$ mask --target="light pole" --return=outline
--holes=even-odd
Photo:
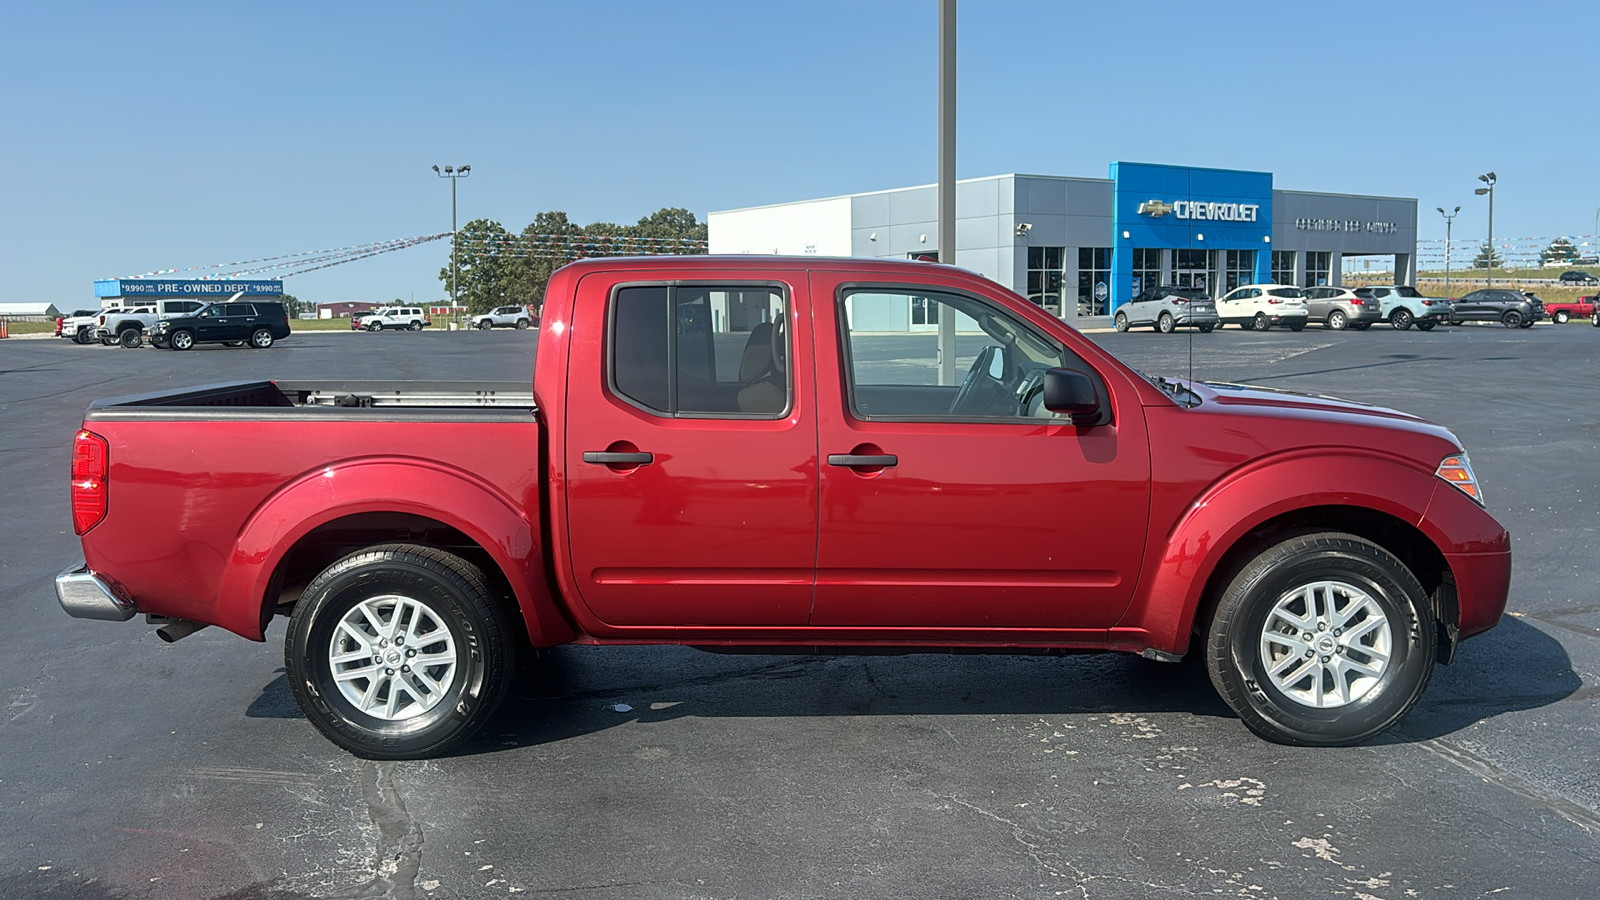
[[[1479,180],[1485,183],[1486,187],[1478,188],[1473,192],[1477,195],[1488,195],[1489,200],[1488,229],[1488,245],[1486,257],[1487,267],[1487,287],[1492,289],[1492,276],[1494,261],[1493,232],[1493,208],[1494,188],[1496,181],[1496,173],[1491,172],[1478,176]]]
[[[1453,219],[1460,211],[1460,206],[1455,206],[1453,212],[1446,214],[1442,207],[1437,208],[1438,212],[1443,216],[1447,224],[1445,293],[1446,300],[1450,300],[1451,244],[1451,239]]]
[[[438,177],[450,179],[452,204],[451,286],[452,312],[458,324],[460,320],[459,305],[457,295],[457,280],[458,270],[456,254],[457,217],[456,208],[456,182],[461,178],[470,177],[471,165],[463,165],[458,167],[444,166],[442,172],[438,165],[433,165],[432,169]]]

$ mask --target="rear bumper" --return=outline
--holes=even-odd
[[[1214,311],[1190,313],[1185,312],[1177,314],[1175,318],[1175,323],[1180,326],[1217,325],[1220,320],[1218,314]]]
[[[58,601],[65,612],[71,617],[114,621],[127,621],[139,612],[136,605],[119,587],[88,568],[86,564],[81,563],[64,571],[55,578],[55,588]]]

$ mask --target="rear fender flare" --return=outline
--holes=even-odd
[[[1436,480],[1426,471],[1393,457],[1355,450],[1334,453],[1321,449],[1277,457],[1232,474],[1209,487],[1191,504],[1159,547],[1160,558],[1146,561],[1152,575],[1136,594],[1121,622],[1112,632],[1113,645],[1138,651],[1149,649],[1181,655],[1188,649],[1192,628],[1209,582],[1229,552],[1265,523],[1300,509],[1335,506],[1374,510],[1419,527],[1433,495]],[[1338,480],[1337,486],[1329,486],[1330,475]]]
[[[310,531],[335,520],[362,513],[385,512],[407,513],[430,518],[461,531],[483,548],[505,575],[536,647],[570,639],[571,633],[548,591],[537,523],[527,521],[508,498],[490,486],[426,460],[385,458],[339,462],[302,476],[269,497],[252,514],[238,534],[220,588],[217,624],[253,640],[264,640],[264,601],[275,571],[291,548]]]

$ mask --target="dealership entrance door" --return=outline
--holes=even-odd
[[[1172,284],[1176,286],[1193,287],[1209,290],[1210,286],[1208,267],[1208,250],[1176,249],[1172,251]]]

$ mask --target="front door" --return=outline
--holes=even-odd
[[[1127,384],[1111,423],[1085,428],[1043,411],[1036,386],[1045,368],[1062,364],[1090,374],[1104,392],[1114,390],[1089,363],[1003,309],[971,294],[914,287],[849,288],[833,273],[813,272],[812,291],[818,334],[838,333],[844,365],[818,365],[819,446],[822,459],[817,591],[812,625],[945,628],[1107,628],[1116,622],[1129,602],[1143,552],[1148,505],[1149,453],[1140,410]],[[959,385],[940,385],[937,337],[915,333],[885,334],[872,328],[876,311],[904,304],[908,296],[923,296],[954,321]]]
[[[621,284],[619,275],[595,273],[580,281],[572,324],[572,350],[568,364],[566,445],[563,453],[571,563],[581,600],[599,620],[615,626],[723,626],[804,625],[809,615],[814,579],[817,518],[816,422],[795,371],[808,371],[811,363],[809,320],[794,315],[797,286],[734,282]]]

